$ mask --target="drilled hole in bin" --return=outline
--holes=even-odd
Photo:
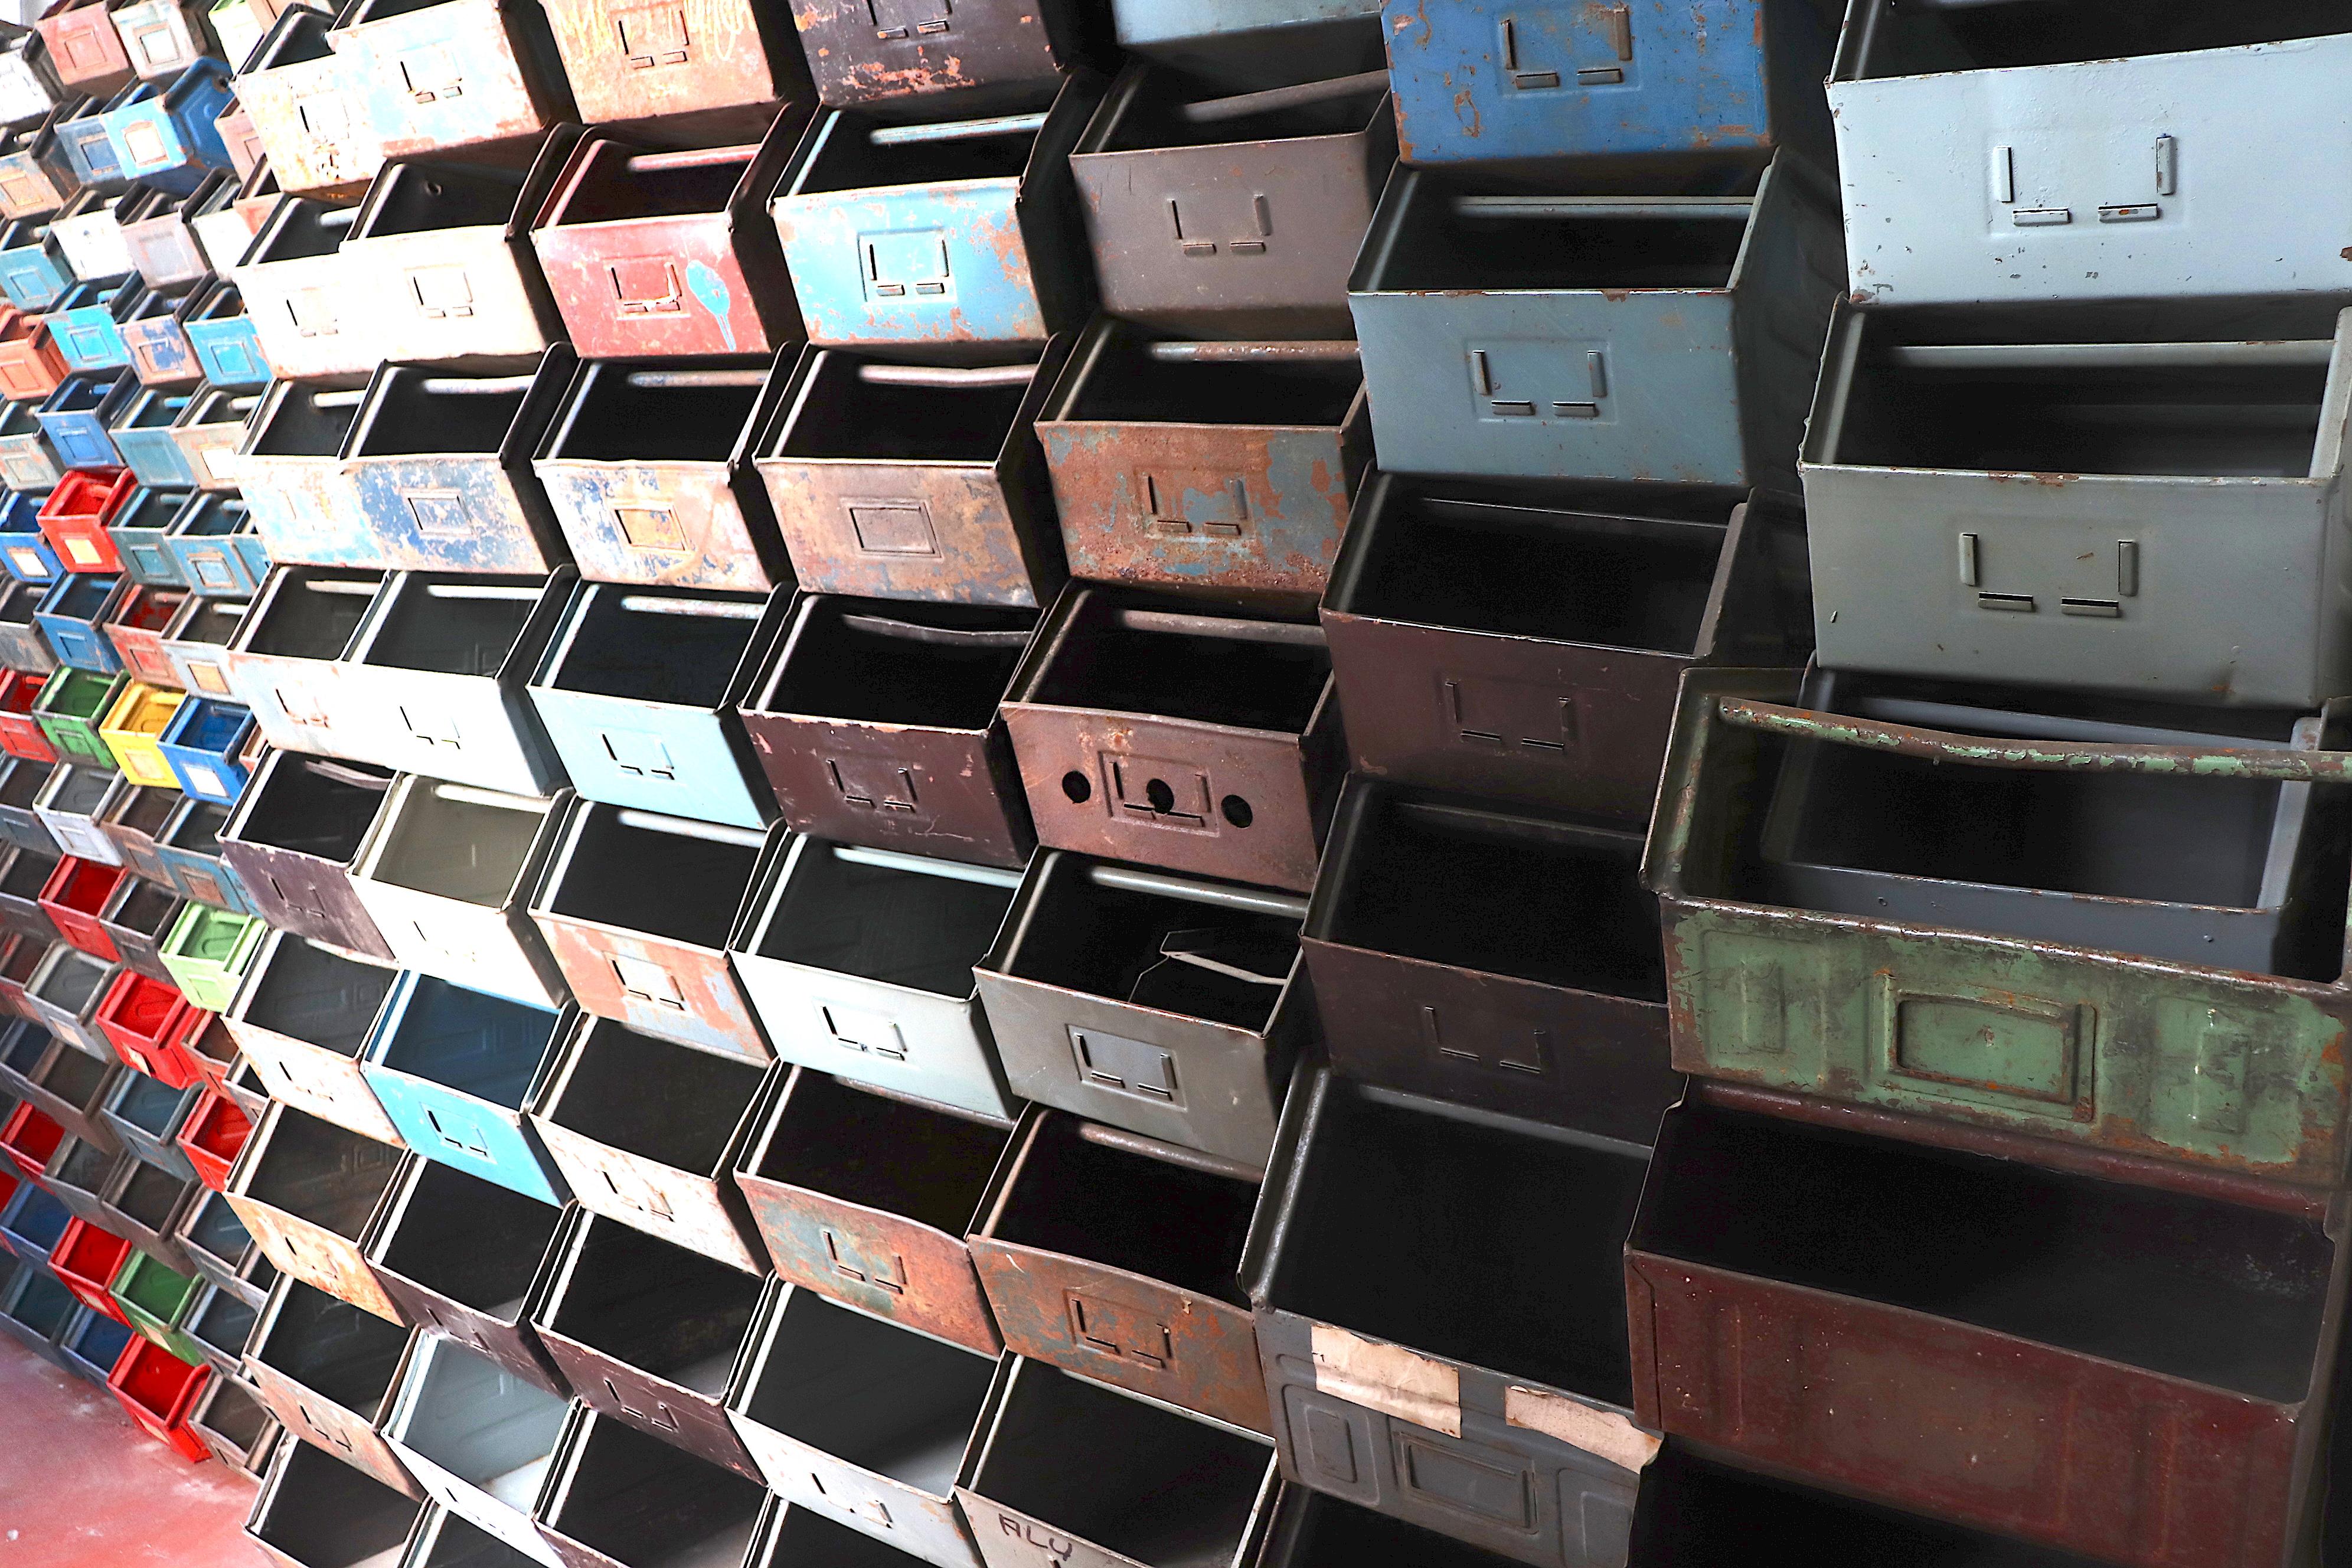
[[[1165,813],[1172,810],[1175,801],[1174,794],[1171,787],[1162,779],[1153,778],[1148,782],[1146,788],[1146,797],[1152,809],[1157,812]]]
[[[1254,811],[1246,800],[1237,795],[1228,795],[1221,801],[1221,811],[1226,821],[1236,828],[1248,828],[1254,821]]]
[[[1061,782],[1063,792],[1073,803],[1083,804],[1089,799],[1092,792],[1090,782],[1083,773],[1073,770],[1065,773]]]

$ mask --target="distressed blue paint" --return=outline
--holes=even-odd
[[[202,372],[175,310],[143,315],[122,325],[122,340],[142,384],[152,385],[188,384],[201,379]]]
[[[407,1146],[419,1154],[551,1205],[566,1203],[571,1192],[521,1114],[521,1105],[543,1060],[568,1032],[568,1014],[470,990],[412,971],[397,981],[362,1052],[362,1073]]]
[[[121,460],[108,430],[140,390],[137,381],[125,371],[79,374],[65,380],[35,412],[50,447],[67,468],[110,467]]]
[[[327,507],[315,488],[301,482],[280,486],[267,477],[267,470],[250,467],[242,491],[254,529],[272,559],[310,564],[383,567],[383,546],[358,511]]]
[[[128,350],[121,338],[115,310],[127,291],[136,292],[131,283],[80,282],[69,290],[48,317],[52,338],[70,371],[84,371],[123,367],[130,363]]]
[[[65,570],[39,527],[38,516],[43,498],[33,493],[11,493],[0,506],[0,567],[16,581],[38,584],[55,582]]]
[[[173,521],[163,543],[183,581],[193,592],[205,596],[247,597],[257,593],[270,566],[265,544],[251,528],[247,503],[234,493],[213,491],[194,494]]]
[[[756,829],[765,826],[762,805],[754,796],[728,731],[731,718],[708,710],[559,689],[534,683],[530,698],[576,791],[585,799]]]
[[[231,163],[215,121],[231,98],[226,67],[217,59],[205,56],[185,68],[160,97],[150,97],[108,110],[101,119],[123,175],[183,195],[192,192],[210,170],[229,168]]]
[[[737,342],[731,323],[732,295],[724,279],[713,268],[700,260],[689,261],[686,270],[686,281],[688,291],[713,317],[726,352],[737,353]]]
[[[79,184],[113,188],[124,182],[121,158],[107,132],[102,110],[94,105],[83,114],[58,126],[56,142]],[[134,90],[151,97],[155,90],[152,84],[140,83]]]
[[[35,611],[35,621],[61,665],[107,675],[121,673],[123,665],[110,640],[99,628],[99,623],[119,600],[122,583],[120,574],[65,574],[51,586]]]
[[[1709,152],[1768,153],[1788,129],[1775,124],[1762,19],[1767,0],[1623,0],[1622,52],[1615,4],[1608,0],[1388,0],[1382,9],[1402,158],[1417,164]],[[1828,29],[1811,19],[1811,5],[1779,0],[1775,11],[1805,14],[1805,26],[1820,37],[1807,58],[1773,62],[1775,71],[1803,76],[1817,99],[1829,52]],[[1517,58],[1507,59],[1505,24]]]
[[[199,889],[215,889],[219,892],[218,906],[238,914],[252,915],[257,912],[250,894],[228,862],[215,855],[209,855],[158,843],[158,856],[173,879],[175,889],[182,896],[202,902],[213,902],[201,895]]]
[[[185,587],[185,579],[167,543],[169,528],[183,515],[190,496],[184,489],[142,489],[133,492],[107,530],[128,577],[142,586],[174,589]],[[123,520],[141,519],[152,508],[163,521],[153,526],[142,521],[134,525]]]
[[[172,437],[170,426],[191,400],[186,395],[149,388],[131,402],[110,435],[122,461],[144,486],[181,490],[193,488],[196,479],[181,447]]]
[[[0,288],[10,302],[27,311],[47,311],[72,288],[75,278],[47,226],[20,222],[0,235]]]
[[[239,315],[224,319],[191,321],[185,324],[185,331],[205,380],[214,386],[231,389],[255,388],[265,384],[270,376],[251,319]]]
[[[157,745],[187,795],[218,805],[235,805],[250,775],[238,758],[256,725],[250,710],[235,703],[193,696],[182,703]]]
[[[541,574],[545,571],[545,555],[529,527],[494,453],[476,458],[366,458],[354,462],[351,474],[364,520],[382,549],[404,568],[485,574]]]

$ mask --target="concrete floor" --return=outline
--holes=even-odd
[[[110,1394],[43,1362],[10,1340],[0,1339],[0,1568],[127,1568],[168,1564],[172,1568],[255,1568],[269,1560],[240,1532],[254,1495],[254,1483],[213,1460],[194,1466],[131,1425]]]

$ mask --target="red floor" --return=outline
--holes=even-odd
[[[255,1568],[268,1559],[239,1532],[254,1495],[254,1484],[214,1461],[193,1466],[133,1427],[108,1394],[39,1360],[14,1342],[0,1339],[0,1568],[130,1568],[141,1564],[169,1564],[173,1568]]]

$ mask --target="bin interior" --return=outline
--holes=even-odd
[[[670,167],[631,165],[642,156],[641,150],[623,142],[601,139],[593,143],[552,217],[552,226],[723,213],[751,159],[748,148],[740,158]]]
[[[196,1185],[156,1166],[133,1158],[131,1162],[132,1175],[110,1205],[148,1231],[163,1232],[190,1188]]]
[[[237,836],[242,841],[312,857],[332,865],[348,866],[383,801],[394,775],[363,764],[289,756],[272,769],[259,785],[258,798],[247,810]]]
[[[832,1303],[813,1291],[793,1289],[772,1322],[761,1372],[742,1409],[751,1421],[844,1461],[939,1499],[950,1498],[996,1370],[997,1361]]]
[[[20,1019],[7,1026],[6,1032],[0,1036],[0,1068],[28,1079],[53,1044],[53,1037],[37,1025]],[[58,1054],[60,1063],[66,1057],[75,1057],[86,1062],[102,1079],[106,1067],[82,1053],[68,1050]]]
[[[1622,1252],[1648,1163],[1640,1154],[1580,1144],[1564,1136],[1372,1100],[1331,1079],[1304,1152],[1307,1166],[1267,1292],[1273,1309],[1622,1406],[1633,1403]],[[1462,1310],[1461,1280],[1479,1279],[1479,1310]]]
[[[110,823],[130,834],[153,838],[185,797],[175,789],[135,785],[128,794],[123,805],[110,816]]]
[[[12,578],[7,584],[0,587],[0,623],[7,623],[29,629],[35,625],[34,618],[46,590],[46,584],[16,582]],[[18,531],[38,531],[28,519],[26,529]]]
[[[216,1192],[207,1191],[193,1210],[190,1218],[182,1228],[181,1239],[186,1247],[222,1267],[223,1273],[233,1273],[240,1267],[254,1244],[240,1217],[226,1197]]]
[[[2319,1219],[1979,1155],[1876,1139],[1709,1106],[1670,1114],[1671,1146],[1662,1138],[1658,1173],[1633,1246],[1675,1259],[1891,1305],[2263,1399],[2293,1403],[2305,1398],[2320,1347],[2336,1248]],[[1735,1182],[1740,1203],[1721,1201]],[[1738,1176],[1769,1170],[1769,1182]]]
[[[1290,427],[1341,426],[1362,384],[1362,372],[1355,362],[1276,363],[1161,362],[1150,356],[1147,339],[1140,333],[1118,333],[1106,342],[1087,361],[1083,380],[1055,414],[1060,420],[1147,425],[1218,425]]]
[[[61,1283],[41,1271],[28,1269],[7,1309],[7,1315],[37,1337],[47,1341],[60,1332],[79,1304],[79,1300]]]
[[[254,628],[246,651],[258,655],[333,661],[345,654],[381,581],[381,574],[285,569],[278,586]],[[335,591],[362,584],[367,592]]]
[[[187,601],[188,594],[150,586],[142,586],[133,591],[106,623],[110,627],[126,631],[153,634],[160,637]]]
[[[404,1563],[404,1568],[532,1568],[535,1560],[449,1512],[442,1511],[438,1526],[425,1546],[422,1555]]]
[[[1049,658],[1029,701],[1036,704],[1147,714],[1258,731],[1303,732],[1313,716],[1330,672],[1329,656],[1323,647],[1129,626],[1097,599],[1074,622]]]
[[[495,677],[511,653],[538,604],[540,580],[521,578],[470,577],[462,580],[421,576],[411,578],[393,602],[365,656],[366,665],[476,677]]]
[[[541,804],[518,800],[514,807],[495,803],[499,797],[420,779],[404,796],[388,827],[383,848],[373,856],[369,879],[490,909],[502,908],[512,896],[535,839],[546,824],[547,809]]]
[[[267,1435],[273,1418],[269,1411],[237,1384],[226,1377],[215,1378],[191,1417],[191,1425],[213,1436],[239,1453],[249,1456],[257,1443]]]
[[[542,1060],[554,1044],[560,1017],[553,1010],[469,990],[422,973],[412,976],[412,987],[385,1041],[373,1058],[377,1067],[435,1083],[453,1091],[505,1110],[520,1110]]]
[[[247,602],[206,598],[200,601],[198,609],[174,640],[183,643],[195,643],[225,647],[234,640],[250,606]]]
[[[1085,1139],[1077,1118],[1055,1113],[1043,1119],[990,1230],[993,1239],[1119,1269],[1246,1309],[1248,1302],[1236,1279],[1240,1258],[1259,1191],[1257,1184],[1178,1165]]]
[[[609,1417],[588,1416],[577,1429],[565,1468],[568,1479],[544,1521],[546,1527],[632,1568],[736,1568],[744,1559],[766,1494],[759,1484]]]
[[[283,1443],[268,1500],[247,1528],[264,1543],[304,1568],[394,1568],[423,1505],[306,1442]]]
[[[71,574],[41,613],[54,618],[89,622],[94,620],[118,589],[121,579],[116,574]]]
[[[201,857],[216,858],[219,854],[219,834],[226,824],[230,810],[215,802],[193,802],[194,809],[188,811],[161,841],[166,847]],[[227,935],[228,944],[233,945],[236,932],[244,929],[238,922],[246,918],[214,910],[209,911],[205,918]],[[219,956],[226,956],[225,947]]]
[[[1273,1458],[1267,1445],[1055,1371],[1040,1362],[1023,1362],[995,1421],[973,1489],[979,1496],[1143,1563],[1216,1564],[1232,1561]]]
[[[962,1237],[972,1225],[979,1202],[1009,1139],[1004,1130],[915,1104],[858,1090],[829,1077],[802,1069],[781,1103],[755,1176],[852,1205],[898,1215],[953,1237]]]
[[[112,1293],[127,1307],[158,1322],[172,1325],[189,1304],[198,1288],[195,1280],[142,1253],[134,1253],[127,1261],[122,1271],[112,1283]]]
[[[1014,895],[1015,888],[855,860],[823,840],[804,839],[793,856],[780,900],[761,931],[758,956],[951,997],[970,997],[975,990],[971,967],[990,952]]]
[[[110,966],[98,959],[77,950],[66,949],[43,982],[31,989],[30,994],[79,1016],[111,973]]]
[[[877,144],[873,135],[879,123],[855,113],[833,112],[814,156],[788,195],[806,195],[889,187],[945,185],[963,182],[1019,180],[1024,174],[1037,132],[1016,129],[989,135]]]
[[[186,395],[168,395],[152,394],[141,397],[118,429],[142,429],[163,428],[171,426],[190,401]],[[119,513],[111,524],[119,526],[125,521]],[[161,526],[162,518],[149,526]]]
[[[120,1359],[133,1335],[133,1331],[118,1320],[92,1310],[65,1344],[68,1352],[85,1363],[108,1372]]]
[[[2344,32],[2345,13],[2330,0],[2243,0],[2226,7],[2147,5],[2136,0],[2081,0],[2066,5],[1915,5],[1881,0],[1861,27],[1860,80],[1964,70],[1985,70],[2231,47]]]
[[[45,901],[77,913],[95,917],[127,873],[121,867],[76,859],[64,885]]]
[[[730,457],[761,395],[759,385],[654,386],[632,384],[628,364],[607,362],[584,365],[548,452],[553,460],[676,462],[723,462]]]
[[[5,871],[0,871],[0,892],[26,900],[36,900],[58,865],[57,858],[20,846],[10,858]],[[29,978],[31,969],[47,950],[27,947],[34,963],[31,966],[12,964],[10,972],[14,978]],[[20,976],[15,973],[19,966],[25,971]]]
[[[386,1271],[501,1322],[519,1322],[534,1279],[555,1237],[563,1210],[433,1161],[417,1163],[406,1196],[371,1257]]]
[[[239,1297],[216,1286],[210,1288],[184,1325],[189,1337],[231,1359],[240,1358],[258,1314],[253,1307]]]
[[[92,817],[119,782],[119,775],[102,772],[94,768],[74,766],[66,768],[42,809],[62,816]]]
[[[1004,448],[1030,385],[932,387],[866,381],[859,374],[863,361],[844,353],[831,351],[821,354],[770,456],[789,459],[868,460],[896,465],[912,462],[992,465]]]
[[[526,391],[473,391],[453,394],[428,394],[425,384],[436,374],[425,369],[395,369],[389,371],[375,400],[365,411],[352,457],[415,455],[495,455],[525,401]]]
[[[126,1073],[126,1087],[118,1092],[107,1110],[110,1116],[155,1139],[165,1138],[199,1091],[192,1088],[177,1090],[138,1072]]]
[[[611,1220],[583,1214],[570,1268],[541,1321],[547,1329],[629,1366],[713,1399],[723,1394],[758,1301],[761,1281],[733,1268]]]
[[[1386,85],[1381,84],[1326,100],[1200,122],[1188,120],[1181,111],[1186,104],[1227,97],[1234,89],[1204,78],[1162,67],[1153,70],[1140,90],[1125,99],[1108,132],[1090,151],[1111,153],[1255,143],[1358,133],[1385,108]]]
[[[286,1107],[278,1109],[278,1119],[245,1192],[251,1199],[347,1238],[358,1238],[398,1167],[403,1152]]]
[[[382,237],[389,235],[492,225],[504,226],[512,216],[524,178],[522,172],[399,162],[386,166],[370,195],[373,205],[363,232],[355,231],[354,237]],[[438,0],[370,0],[348,25],[405,14],[436,4]]]
[[[908,1558],[887,1543],[830,1519],[812,1508],[794,1505],[778,1510],[767,1551],[752,1559],[746,1568],[907,1568]]]
[[[280,940],[241,1002],[243,1022],[348,1058],[357,1058],[385,996],[400,975],[398,971],[349,959],[318,944],[289,937]]]
[[[620,812],[598,806],[580,815],[571,858],[547,905],[550,913],[626,931],[637,931],[712,950],[724,950],[733,916],[751,879],[759,850],[755,846],[706,839],[627,824]]]
[[[1633,217],[1562,216],[1556,204],[1511,216],[1507,209],[1464,209],[1456,201],[1465,193],[1422,174],[1407,191],[1392,222],[1368,236],[1362,289],[1374,294],[1519,291],[1720,290],[1729,287],[1748,226],[1732,218],[1660,215]],[[1433,299],[1430,308],[1444,308],[1444,299]]]
[[[709,710],[719,706],[758,628],[755,619],[633,609],[627,604],[632,595],[605,585],[589,587],[551,684],[553,689]]]
[[[118,997],[110,994],[103,1020],[152,1043],[183,999],[174,986],[144,975],[133,975],[131,983]],[[131,1101],[118,1100],[118,1112]]]
[[[173,935],[179,939],[172,947],[173,955],[215,966],[226,964],[254,921],[253,917],[233,914],[204,904],[192,902],[182,915],[182,929],[176,927]]]
[[[249,517],[249,510],[242,500],[215,492],[206,492],[202,502],[179,526],[177,531],[184,537],[221,537],[234,534],[243,528]],[[240,421],[244,416],[230,410],[225,417]]]
[[[110,371],[98,374],[79,374],[67,378],[41,406],[41,412],[49,415],[86,412],[95,408],[115,390],[118,384],[130,374],[126,371]]]
[[[379,1417],[409,1340],[411,1331],[298,1280],[283,1283],[277,1313],[252,1348],[252,1359],[331,1404],[371,1422]]]
[[[52,1188],[64,1188],[93,1197],[101,1190],[120,1162],[131,1156],[110,1153],[86,1140],[74,1139],[66,1149],[62,1161],[47,1178]],[[69,1050],[68,1055],[81,1055]]]
[[[1038,619],[1034,610],[893,603],[824,596],[808,603],[757,706],[767,710],[889,724],[984,731],[991,724]]]
[[[341,451],[357,414],[357,405],[321,406],[314,390],[281,383],[287,391],[276,408],[268,412],[258,429],[249,437],[248,455],[331,458]]]
[[[160,531],[165,529],[187,500],[190,492],[184,489],[170,489],[142,488],[109,524],[111,529]],[[158,400],[153,406],[167,416],[163,421],[150,420],[146,423],[165,423],[179,412],[171,400]]]
[[[0,766],[0,805],[29,813],[51,775],[54,765],[21,758],[14,758]],[[94,685],[101,689],[110,684],[110,678],[77,671],[68,671],[68,680],[58,689],[60,698],[74,695],[74,688]],[[42,710],[57,714],[67,710],[63,702],[52,702]]]
[[[573,1060],[555,1098],[537,1113],[579,1136],[683,1171],[726,1180],[718,1164],[766,1076],[764,1067],[647,1037],[613,1020],[591,1021],[576,1037]]]
[[[1285,916],[1229,909],[1161,894],[1098,885],[1087,874],[1087,862],[1065,857],[1049,867],[1006,967],[1015,977],[1256,1032],[1266,1028],[1298,956],[1300,921]],[[1278,983],[1260,984],[1227,972],[1237,968]],[[1209,956],[1219,967],[1208,967],[1171,953]]]
[[[456,1477],[527,1515],[531,1511],[561,1434],[568,1401],[509,1373],[494,1362],[446,1337],[427,1340],[420,1349],[421,1368],[411,1369],[415,1389],[403,1399],[404,1413],[394,1433],[400,1443]]]
[[[1337,856],[1337,882],[1317,935],[1336,943],[1582,991],[1664,1002],[1666,984],[1656,901],[1640,882],[1641,833],[1564,817],[1536,816],[1383,792],[1367,803]]]
[[[330,255],[338,250],[347,232],[342,225],[321,222],[333,209],[321,203],[301,200],[281,203],[271,217],[276,228],[267,246],[245,260],[249,265]],[[289,40],[289,49],[269,62],[272,67],[294,63],[304,59],[323,58],[330,53],[322,34],[298,43]]]
[[[143,879],[133,879],[128,895],[118,900],[106,917],[106,923],[160,941],[183,903],[178,894]]]
[[[191,697],[180,707],[168,742],[180,750],[228,757],[252,723],[249,710],[242,706],[210,699]]]
[[[6,1227],[10,1235],[28,1244],[35,1250],[46,1255],[54,1247],[75,1215],[61,1202],[38,1187],[26,1185],[8,1214]]]

